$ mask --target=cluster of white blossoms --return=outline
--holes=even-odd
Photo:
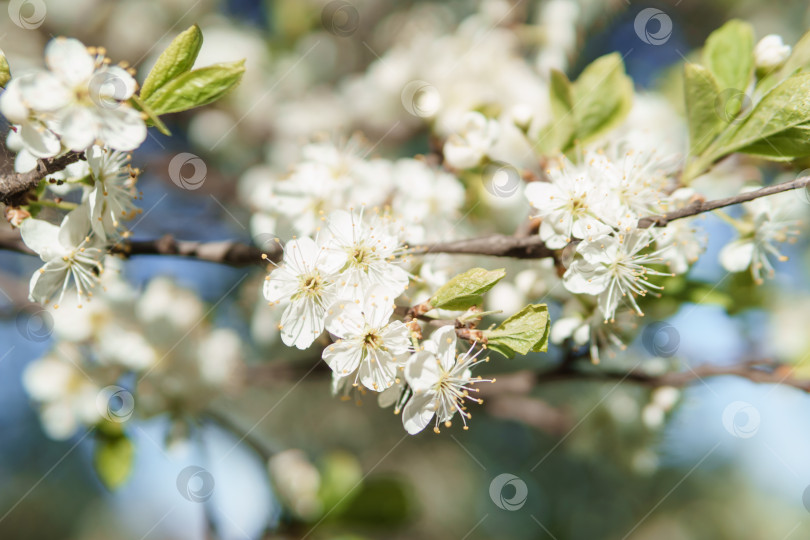
[[[135,289],[122,277],[118,260],[109,259],[102,283],[105,290],[80,310],[73,298],[66,298],[64,306],[58,310],[49,310],[37,316],[44,321],[53,321],[54,346],[49,352],[26,367],[23,382],[27,392],[38,405],[43,428],[53,439],[67,439],[83,427],[92,427],[101,422],[125,422],[134,416],[143,419],[171,411],[175,421],[181,424],[204,410],[212,399],[239,388],[243,353],[240,337],[235,331],[225,328],[213,328],[204,320],[205,306],[193,292],[179,287],[167,278],[155,278],[142,290]],[[177,434],[185,431],[179,424]]]
[[[456,334],[454,325],[442,327],[420,346],[418,323],[392,319],[396,306],[394,301],[405,292],[412,277],[403,267],[406,262],[402,237],[405,229],[389,216],[375,211],[367,213],[364,208],[359,211],[335,211],[322,219],[326,225],[318,230],[315,238],[303,237],[291,240],[284,245],[283,261],[267,276],[264,286],[264,298],[283,313],[278,325],[282,340],[286,345],[303,349],[310,347],[325,331],[335,340],[323,349],[322,358],[333,371],[333,391],[347,396],[353,388],[381,393],[380,404],[398,403],[397,412],[402,409],[404,426],[410,434],[420,432],[435,415],[437,433],[439,421],[448,425],[455,412],[460,412],[465,424],[470,415],[465,406],[473,385],[482,379],[472,377],[470,369],[476,362],[470,353],[456,358]]]
[[[146,125],[141,113],[129,105],[128,101],[137,89],[136,81],[123,65],[111,65],[103,49],[88,48],[76,39],[56,38],[48,44],[45,51],[46,69],[27,72],[13,78],[0,98],[0,112],[19,130],[21,142],[26,151],[38,158],[54,157],[64,150],[83,151],[96,144],[122,151],[132,151],[146,139]]]
[[[241,183],[242,198],[255,210],[251,223],[254,238],[270,233],[287,236],[313,236],[320,227],[324,215],[336,210],[345,210],[352,206],[389,207],[392,214],[401,219],[401,237],[410,243],[448,239],[456,235],[453,229],[461,217],[460,210],[465,198],[464,187],[456,177],[420,159],[404,158],[396,160],[369,157],[370,150],[356,137],[343,144],[321,142],[305,145],[300,152],[300,158],[287,173],[279,174],[271,167],[264,165],[246,171]]]

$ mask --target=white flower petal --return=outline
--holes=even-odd
[[[89,53],[84,45],[76,39],[56,38],[49,42],[45,50],[45,57],[46,63],[50,70],[57,74],[64,82],[73,87],[87,82],[93,74],[95,67],[94,59]]]
[[[723,247],[719,255],[720,262],[724,268],[730,272],[740,272],[745,270],[750,266],[754,252],[754,243],[752,239],[746,239],[732,242]]]
[[[402,412],[402,416],[403,426],[409,434],[413,435],[422,431],[428,424],[434,416],[434,410],[433,397],[430,393],[423,395],[414,395],[405,406]]]

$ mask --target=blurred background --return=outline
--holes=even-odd
[[[244,364],[232,391],[221,393],[194,419],[165,413],[130,421],[127,428],[136,452],[129,482],[114,491],[107,490],[94,473],[94,435],[80,430],[63,441],[48,437],[22,382],[24,369],[54,348],[53,320],[27,302],[27,281],[40,262],[33,257],[0,250],[0,537],[12,539],[150,539],[255,538],[684,539],[797,539],[810,537],[810,400],[801,390],[724,377],[698,380],[683,389],[657,388],[614,380],[555,380],[493,394],[474,416],[471,427],[409,437],[389,409],[379,409],[370,397],[360,406],[333,398],[318,353],[291,351],[275,340],[273,320],[256,308],[263,267],[235,268],[171,257],[137,256],[120,264],[121,276],[139,295],[158,277],[194,294],[204,306],[206,325],[235,331],[244,349]],[[168,233],[186,240],[268,242],[273,238],[257,228],[245,171],[294,164],[300,145],[316,136],[362,132],[379,155],[391,158],[429,152],[445,129],[440,124],[429,129],[402,110],[399,81],[413,79],[419,68],[441,73],[438,50],[462,61],[460,98],[489,85],[542,102],[547,95],[520,78],[493,81],[474,69],[487,63],[488,48],[465,55],[464,33],[473,23],[495,30],[537,72],[550,66],[564,68],[571,78],[597,56],[619,50],[638,91],[656,90],[678,102],[677,68],[712,31],[734,16],[753,22],[759,36],[777,32],[792,44],[810,27],[810,10],[805,0],[682,0],[678,2],[452,0],[447,2],[286,0],[28,0],[2,3],[0,42],[13,70],[41,63],[43,47],[51,36],[70,36],[107,49],[110,58],[129,61],[143,77],[159,53],[178,32],[197,22],[206,36],[198,65],[246,58],[247,75],[238,89],[220,104],[165,119],[173,137],[152,132],[132,160],[145,171],[139,183],[144,213],[130,225],[134,239],[154,239]],[[733,233],[721,220],[710,217],[701,222],[709,240],[706,254],[687,277],[691,284],[705,284],[699,295],[655,308],[641,324],[667,325],[663,345],[638,339],[615,360],[615,366],[695,366],[769,357],[801,366],[810,350],[810,287],[806,238],[789,247],[790,262],[779,265],[777,276],[757,290],[747,278],[729,277],[717,262],[717,251]],[[665,43],[644,43],[633,26],[639,13],[651,6],[667,16],[673,27]],[[174,156],[191,152],[205,163],[204,182],[192,189],[175,183],[167,172]],[[492,365],[492,373],[543,368],[561,362],[564,352],[553,347],[547,353]],[[496,224],[507,232],[515,225],[507,218]],[[394,100],[379,99],[391,85]],[[543,46],[555,38],[563,42],[556,48]],[[552,319],[561,312],[552,302]]]

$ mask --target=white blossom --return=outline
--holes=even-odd
[[[339,339],[324,350],[323,359],[336,374],[343,378],[352,376],[354,386],[359,381],[367,388],[379,392],[393,385],[396,380],[398,370],[403,366],[410,348],[410,330],[400,321],[389,322],[393,311],[393,298],[385,288],[377,286],[369,290],[363,303],[341,300],[330,306],[325,328]]]
[[[279,327],[283,343],[305,350],[323,332],[326,309],[337,297],[336,279],[337,273],[345,263],[345,255],[328,249],[309,238],[305,237],[287,243],[284,248],[284,256],[282,264],[267,277],[264,286],[264,296],[272,304],[284,303],[284,310]]]
[[[457,341],[455,329],[451,324],[435,331],[428,340],[423,342],[423,348],[412,355],[408,360],[405,370],[405,378],[413,393],[402,411],[402,423],[408,433],[415,434],[423,430],[435,416],[434,432],[439,432],[439,423],[444,423],[448,428],[454,415],[459,412],[466,430],[466,420],[472,416],[466,409],[466,400],[483,403],[469,394],[478,391],[472,385],[485,381],[479,377],[472,377],[471,368],[483,360],[476,359],[483,349],[473,354],[474,345],[465,354],[456,356]]]
[[[66,215],[60,227],[39,219],[30,218],[25,220],[20,227],[23,240],[27,246],[36,252],[45,263],[40,269],[34,272],[30,284],[30,300],[45,304],[58,292],[57,306],[63,297],[72,279],[79,297],[90,295],[90,291],[96,284],[102,268],[102,262],[105,252],[95,237],[87,236],[90,232],[90,221],[87,207],[81,206]]]
[[[87,195],[87,201],[90,211],[91,222],[93,230],[102,240],[117,236],[120,225],[120,220],[133,218],[139,211],[135,203],[137,196],[136,185],[136,172],[129,167],[130,155],[99,146],[93,146],[85,152],[91,176],[94,182],[94,187]]]
[[[497,140],[499,132],[499,125],[497,121],[489,119],[479,112],[469,112],[462,119],[460,130],[450,136],[445,143],[443,149],[443,153],[446,163],[455,169],[468,169],[477,166],[488,154],[490,150]]]
[[[408,287],[409,273],[400,266],[403,262],[397,258],[401,251],[398,224],[387,217],[374,213],[370,216],[366,215],[364,208],[359,212],[334,211],[328,218],[328,230],[331,236],[327,244],[331,252],[345,257],[346,266],[341,272],[338,282],[338,297],[348,299],[362,301],[368,294],[372,287],[379,286],[387,291],[392,300],[400,295]]]
[[[653,239],[649,230],[639,229],[625,235],[612,235],[593,240],[581,241],[576,251],[579,256],[575,258],[563,277],[563,283],[570,292],[598,296],[598,304],[606,322],[613,319],[621,299],[626,299],[639,315],[643,315],[634,297],[646,295],[648,290],[663,288],[648,281],[649,276],[666,276],[671,274],[652,269],[647,265],[663,263],[659,252],[646,253]]]

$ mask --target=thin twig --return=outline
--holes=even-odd
[[[61,156],[45,159],[39,159],[35,168],[29,172],[0,175],[0,201],[10,206],[17,206],[25,203],[25,194],[37,186],[42,179],[49,175],[65,169],[69,165],[85,158],[83,152],[69,152]]]

